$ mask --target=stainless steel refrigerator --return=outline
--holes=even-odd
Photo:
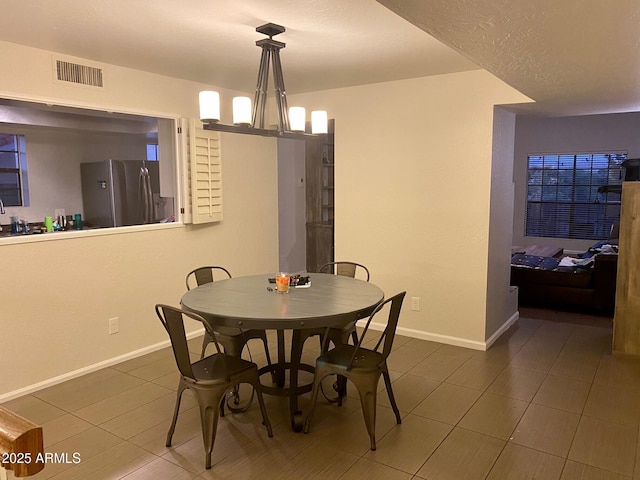
[[[98,162],[82,163],[81,168],[84,220],[91,227],[113,227],[154,223],[158,221],[154,205],[154,197],[159,198],[159,170],[157,161],[130,160],[108,160]]]

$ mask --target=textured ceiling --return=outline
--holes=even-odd
[[[254,28],[269,21],[286,26],[287,31],[276,38],[288,44],[281,54],[287,93],[295,93],[484,68],[537,102],[522,108],[556,114],[610,113],[640,110],[640,22],[640,0],[625,0],[359,0],[1,0],[3,18],[0,39],[105,63],[115,64],[249,92],[255,88],[260,49],[254,43],[262,37]]]
[[[492,73],[538,103],[525,108],[561,114],[580,114],[640,111],[640,1],[636,0],[482,0],[379,0],[378,1]]]

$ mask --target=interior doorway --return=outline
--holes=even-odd
[[[334,145],[333,122],[329,126],[329,134],[324,141],[308,141],[305,145],[306,203],[306,269],[310,272],[317,272],[322,265],[334,261],[334,235],[335,197],[334,193],[335,185],[335,166]]]
[[[277,147],[278,183],[278,223],[279,271],[295,273],[304,272],[306,268],[305,195],[305,142],[301,140],[278,139]]]
[[[320,266],[334,260],[334,133],[334,121],[330,120],[328,137],[322,141],[314,139],[302,140],[278,139],[278,194],[279,270],[296,273],[317,271]]]

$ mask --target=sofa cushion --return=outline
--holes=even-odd
[[[517,253],[512,256],[511,263],[512,265],[522,267],[535,268],[548,270],[552,270],[559,266],[560,258],[528,255],[520,253]]]
[[[540,257],[517,254],[512,257],[511,263],[512,267],[511,278],[511,284],[520,286],[526,284],[554,285],[578,288],[590,288],[592,284],[592,277],[593,269],[574,266],[564,267],[558,266],[561,259],[550,257]]]
[[[524,269],[513,267],[511,281],[513,285],[521,286],[526,284],[533,285],[561,286],[565,287],[582,288],[592,288],[592,269],[577,269],[565,268],[554,270],[530,269]]]

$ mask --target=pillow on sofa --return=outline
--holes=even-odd
[[[597,243],[592,246],[585,252],[581,256],[581,258],[589,258],[599,253],[611,254],[612,253],[618,253],[618,245],[612,244],[608,241],[602,241]]]
[[[567,256],[562,258],[558,265],[561,267],[578,267],[587,268],[592,266],[595,262],[595,254],[594,256],[583,258],[576,258]]]

